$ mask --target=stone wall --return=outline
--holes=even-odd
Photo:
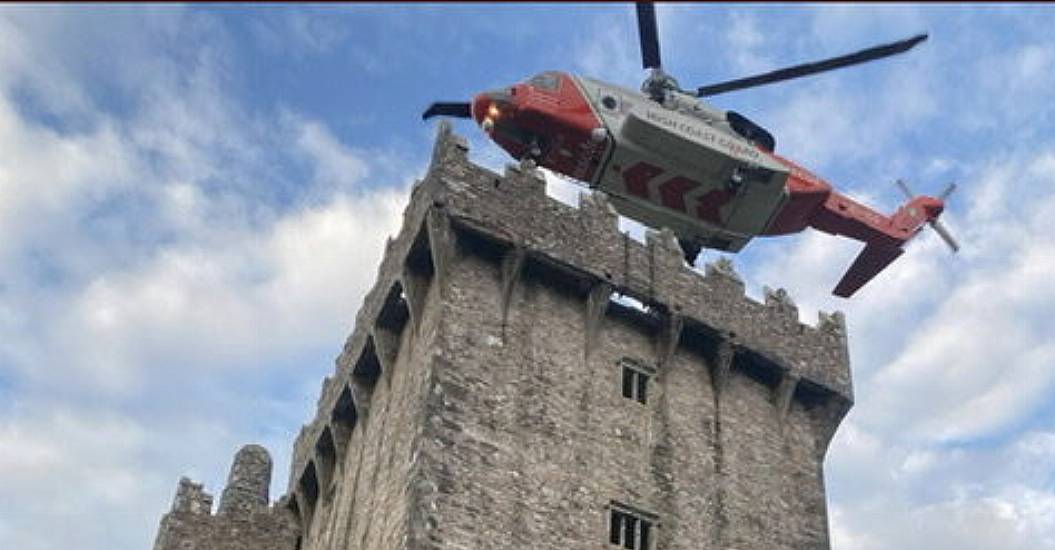
[[[427,178],[415,185],[400,234],[389,240],[374,286],[366,296],[333,374],[324,381],[314,418],[303,427],[294,445],[286,507],[301,536],[295,545],[305,549],[558,549],[607,547],[612,509],[637,515],[651,522],[648,550],[692,548],[827,548],[828,542],[822,463],[830,438],[853,401],[843,316],[821,314],[816,327],[800,323],[795,305],[782,290],[766,290],[763,304],[744,296],[744,285],[727,262],[708,265],[703,276],[687,267],[671,232],[651,232],[643,245],[618,232],[616,214],[601,194],[585,195],[578,209],[547,198],[541,176],[510,168],[502,176],[469,163],[465,141],[442,125]],[[259,505],[261,493],[232,472],[225,495],[238,495],[236,510]],[[647,399],[624,398],[624,363],[643,376]]]
[[[236,454],[217,514],[212,513],[213,498],[199,485],[183,477],[179,482],[171,511],[162,518],[153,550],[296,550],[300,544],[300,528],[286,499],[282,499],[273,506],[269,506],[268,493],[271,477],[271,460],[266,450],[259,446],[248,445]]]

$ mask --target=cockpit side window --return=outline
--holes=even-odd
[[[559,89],[560,79],[556,73],[548,72],[533,76],[528,82],[528,84],[538,89],[545,91],[556,91]]]

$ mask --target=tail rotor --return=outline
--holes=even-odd
[[[953,253],[958,252],[960,245],[945,225],[939,219],[935,218],[928,221],[929,225],[948,246]],[[917,197],[903,180],[898,179],[895,183],[910,201]],[[936,197],[943,202],[956,190],[956,183],[951,183]]]

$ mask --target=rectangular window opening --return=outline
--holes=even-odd
[[[637,518],[630,516],[624,515],[624,534],[623,547],[629,550],[637,550],[636,545],[637,542],[636,531]]]
[[[647,404],[649,379],[652,373],[646,372],[645,368],[632,361],[626,360],[621,362],[622,368],[622,394],[624,398],[635,400],[643,404]]]
[[[651,550],[650,543],[654,518],[642,513],[637,513],[613,506],[610,509],[609,546],[631,550]]]
[[[622,372],[623,379],[622,382],[622,393],[624,398],[632,399],[634,387],[635,371],[627,366],[624,366]]]

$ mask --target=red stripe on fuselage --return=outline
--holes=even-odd
[[[648,183],[657,176],[665,172],[663,169],[645,162],[639,162],[622,172],[623,181],[627,191],[632,194],[650,201]]]
[[[681,176],[676,176],[659,186],[660,197],[663,205],[669,208],[683,212],[686,212],[685,199],[686,193],[701,186],[700,183]]]
[[[721,208],[731,201],[736,196],[733,192],[727,189],[722,188],[711,190],[699,198],[697,202],[696,216],[700,219],[715,225],[720,226],[724,225],[721,215]]]

